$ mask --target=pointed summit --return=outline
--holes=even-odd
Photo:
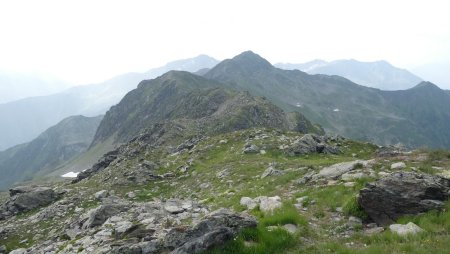
[[[224,81],[229,74],[241,76],[241,75],[245,76],[252,75],[257,73],[266,72],[270,71],[275,68],[265,59],[251,51],[246,51],[230,59],[227,59],[221,62],[208,72],[204,76],[211,79],[215,79]],[[220,78],[224,76],[224,79]]]
[[[232,61],[236,62],[242,65],[250,67],[257,69],[264,68],[264,69],[273,67],[271,63],[266,60],[259,55],[251,51],[246,51],[232,58]]]
[[[423,81],[421,82],[412,88],[413,89],[433,89],[442,90],[439,87],[432,83],[428,81]]]

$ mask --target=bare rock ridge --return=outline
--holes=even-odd
[[[126,95],[120,103],[110,109],[106,114],[100,125],[94,138],[93,145],[115,135],[116,135],[116,142],[126,142],[138,134],[141,129],[163,121],[183,121],[191,128],[201,129],[204,133],[217,133],[255,127],[267,127],[285,129],[294,129],[301,132],[322,132],[321,128],[314,125],[299,113],[286,114],[283,110],[275,106],[265,98],[254,97],[246,92],[236,92],[226,89],[223,84],[187,72],[171,71],[156,79],[141,82],[137,88]]]

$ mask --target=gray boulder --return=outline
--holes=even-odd
[[[393,232],[401,236],[414,235],[418,233],[423,232],[424,230],[415,224],[411,222],[409,222],[409,223],[405,225],[399,224],[393,224],[389,226],[389,229]]]
[[[241,230],[245,228],[253,228],[257,226],[257,222],[256,219],[248,215],[234,213],[226,209],[220,209],[220,210],[213,212],[206,217],[199,223],[191,229],[187,228],[174,228],[169,231],[164,240],[166,248],[173,250],[172,253],[181,254],[187,254],[203,252],[211,248],[222,244],[231,239]]]
[[[288,155],[292,156],[299,155],[304,155],[314,153],[335,154],[339,154],[339,149],[335,146],[327,144],[328,138],[326,137],[313,134],[306,134],[298,140],[293,144],[288,147],[285,151]]]
[[[374,162],[371,160],[366,161],[364,160],[354,160],[356,161],[338,163],[324,168],[321,170],[316,174],[312,176],[312,180],[316,180],[321,178],[328,179],[337,179],[342,176],[342,175],[359,167],[366,167],[372,163]]]
[[[446,202],[450,195],[450,179],[426,174],[420,174],[409,172],[397,172],[380,179],[372,183],[368,183],[360,192],[358,201],[361,206],[371,218],[379,225],[390,225],[403,215],[413,215],[436,209],[443,209],[445,200]]]
[[[248,143],[244,146],[243,151],[243,153],[246,154],[255,154],[260,152],[259,148],[256,145]]]
[[[98,226],[103,225],[104,222],[111,217],[125,210],[126,208],[127,207],[121,204],[103,204],[96,208],[89,211],[88,214],[88,218],[83,224],[82,228],[85,229],[92,228]]]
[[[26,212],[30,211],[37,208],[49,205],[55,201],[60,198],[63,193],[56,193],[53,189],[46,187],[36,187],[26,186],[24,187],[17,187],[10,190],[10,197],[0,208],[0,219]]]
[[[262,179],[269,176],[279,176],[284,174],[284,172],[280,170],[276,169],[274,164],[271,164],[263,173],[261,176],[261,180]]]

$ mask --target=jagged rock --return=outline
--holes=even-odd
[[[356,161],[338,163],[324,168],[321,170],[316,174],[311,177],[313,181],[314,180],[321,179],[321,178],[328,179],[337,179],[344,174],[357,168],[360,166],[362,167],[366,167],[371,164],[374,160],[367,160],[369,161],[361,160],[354,160]]]
[[[97,172],[102,170],[109,166],[115,159],[117,159],[120,152],[120,149],[116,149],[107,153],[95,164],[90,168],[84,171],[80,172],[74,180],[72,180],[72,183],[76,183],[97,173]]]
[[[165,205],[164,208],[167,212],[174,214],[176,214],[184,212],[185,210],[183,207],[183,205],[180,200],[174,199],[170,199],[172,200],[168,200]]]
[[[0,254],[5,254],[6,252],[6,246],[2,245],[0,247]]]
[[[203,252],[214,246],[220,245],[231,239],[241,230],[245,228],[252,228],[258,226],[255,218],[245,214],[236,214],[226,209],[221,209],[210,214],[199,223],[191,229],[187,228],[175,228],[168,232],[164,240],[166,248],[173,249],[172,253],[181,254],[187,254]]]
[[[299,155],[304,155],[314,153],[334,154],[338,154],[339,150],[336,146],[332,146],[327,144],[327,139],[326,137],[313,134],[305,134],[305,135],[288,147],[285,151],[288,155],[292,156]]]
[[[243,206],[247,207],[247,209],[251,210],[258,206],[258,203],[254,200],[248,197],[242,197],[240,200],[240,204]]]
[[[299,184],[305,184],[310,181],[315,174],[315,172],[313,171],[306,173],[304,176],[296,181],[298,185]]]
[[[261,176],[261,180],[262,179],[269,176],[279,176],[284,174],[284,172],[280,170],[278,170],[273,167],[276,165],[270,165],[263,173]]]
[[[259,149],[256,145],[252,144],[247,144],[244,146],[243,153],[246,154],[254,154],[259,153],[260,150]]]
[[[409,223],[405,225],[399,224],[393,224],[389,226],[389,229],[393,232],[401,236],[406,236],[411,234],[414,235],[418,233],[423,232],[424,230],[415,224],[411,222],[409,222]]]
[[[366,212],[374,221],[380,225],[387,225],[392,223],[402,216],[407,215],[414,215],[434,209],[443,209],[445,200],[446,202],[450,195],[450,179],[426,174],[420,174],[409,172],[397,172],[380,179],[372,183],[368,183],[360,192],[358,202]]]
[[[5,218],[14,215],[33,210],[33,209],[45,206],[50,204],[60,198],[63,193],[56,193],[53,189],[46,187],[17,187],[10,190],[10,197],[0,208],[0,214],[4,215],[0,217]]]
[[[95,198],[100,200],[107,197],[108,193],[108,191],[106,190],[102,190],[100,191],[99,191],[94,194]]]
[[[396,162],[398,163],[393,163],[390,168],[392,169],[390,170],[398,170],[403,169],[407,166],[406,165],[404,162]]]
[[[125,210],[125,206],[121,204],[103,204],[96,208],[89,211],[88,213],[89,217],[88,218],[83,224],[82,228],[87,229],[87,228],[91,228],[102,225],[107,219],[119,213],[124,210]]]

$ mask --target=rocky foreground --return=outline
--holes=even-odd
[[[0,253],[201,253],[211,251],[220,253],[297,253],[293,250],[323,254],[332,250],[362,253],[377,250],[392,252],[420,243],[417,253],[444,248],[449,235],[450,221],[446,220],[450,192],[449,165],[450,155],[422,151],[406,152],[394,147],[382,148],[337,137],[257,129],[229,133],[211,137],[198,135],[175,144],[155,146],[154,140],[144,135],[131,141],[118,149],[104,156],[96,165],[82,173],[74,181],[49,184],[42,186],[29,186],[12,188],[0,208]],[[382,236],[387,239],[391,233],[400,236],[380,245],[371,239]],[[421,216],[434,216],[435,224],[421,224]],[[421,243],[422,239],[436,239],[434,244]]]

